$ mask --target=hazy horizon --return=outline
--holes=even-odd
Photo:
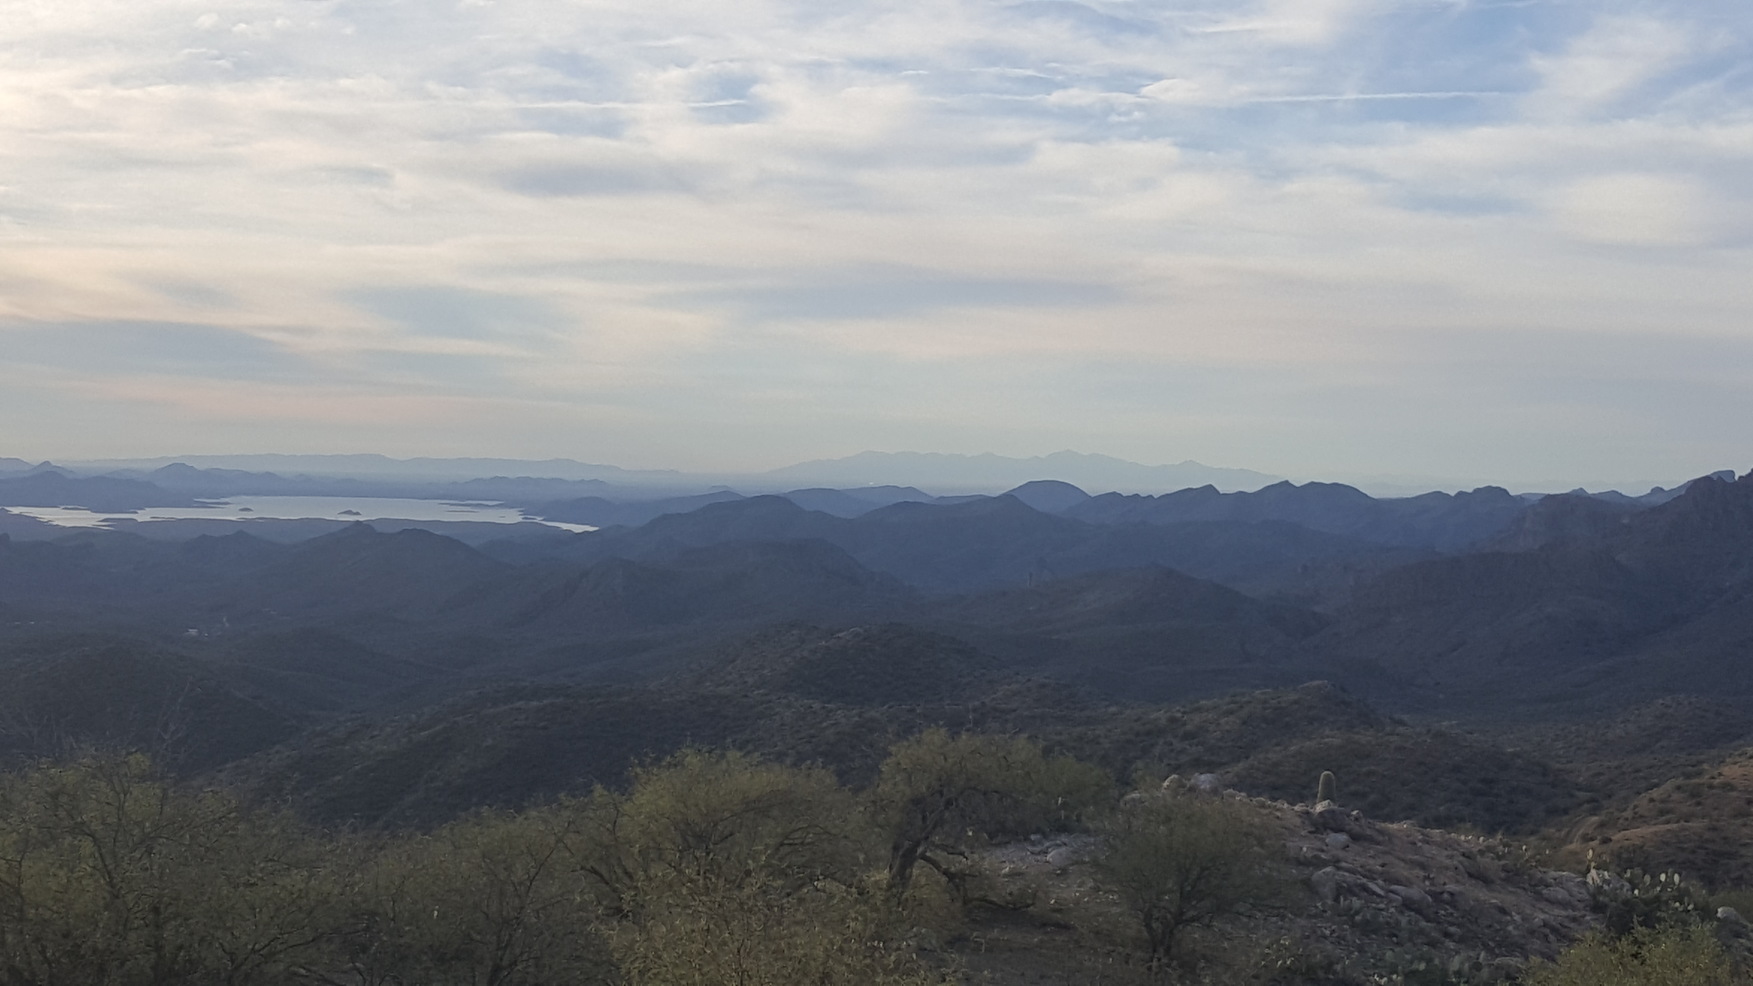
[[[504,474],[564,479],[605,478],[628,487],[704,488],[711,484],[751,484],[745,492],[800,488],[782,481],[788,474],[806,484],[815,479],[838,485],[915,485],[937,494],[983,490],[991,493],[1032,480],[1060,480],[1082,486],[1088,492],[1165,492],[1184,487],[1092,480],[1107,464],[1134,473],[1151,469],[1171,476],[1186,470],[1189,485],[1213,484],[1224,490],[1252,490],[1279,481],[1344,483],[1378,496],[1404,496],[1426,491],[1461,491],[1496,485],[1514,492],[1618,491],[1636,496],[1656,487],[1673,489],[1695,478],[1720,472],[1743,474],[1751,467],[1729,463],[1691,475],[1663,477],[1551,477],[1487,478],[1406,474],[1292,475],[1265,469],[1195,461],[1146,463],[1066,449],[1040,456],[1005,457],[994,454],[867,450],[836,459],[793,461],[769,467],[716,471],[626,467],[619,463],[585,461],[568,455],[526,460],[494,456],[400,457],[379,453],[203,453],[93,458],[16,456],[0,448],[0,460],[14,459],[34,465],[44,462],[93,473],[187,463],[200,467],[315,475],[456,480]],[[844,466],[867,459],[900,461],[906,465],[871,468],[868,481],[848,481]],[[985,462],[990,475],[1011,476],[986,482],[959,478]],[[933,474],[932,460],[940,460]]]

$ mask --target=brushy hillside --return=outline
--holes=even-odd
[[[1574,863],[1590,856],[1615,869],[1635,869],[1650,873],[1677,872],[1685,878],[1716,889],[1753,887],[1753,749],[1738,752],[1708,769],[1694,768],[1663,782],[1624,805],[1585,819],[1568,830],[1569,840],[1557,857]]]

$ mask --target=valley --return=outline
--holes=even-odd
[[[534,524],[330,523],[300,530],[296,520],[160,521],[73,530],[0,512],[0,752],[14,767],[95,753],[142,752],[183,784],[218,785],[248,803],[284,805],[310,826],[387,833],[441,832],[480,811],[521,812],[634,784],[642,771],[688,750],[733,751],[792,769],[820,768],[849,791],[875,790],[891,752],[927,732],[1025,738],[1142,792],[1197,775],[1279,813],[1293,832],[1322,771],[1341,777],[1352,840],[1399,847],[1372,865],[1393,870],[1444,839],[1483,840],[1548,904],[1569,893],[1552,935],[1515,946],[1546,957],[1597,920],[1589,893],[1548,874],[1600,867],[1672,873],[1725,900],[1753,885],[1753,849],[1741,817],[1753,789],[1753,478],[1716,475],[1639,499],[1582,493],[1522,498],[1497,489],[1382,500],[1336,484],[1275,484],[1247,494],[1195,489],[1159,496],[1089,495],[1067,483],[1031,482],[1004,494],[937,497],[899,488],[519,504],[522,512],[600,527],[576,532]],[[942,947],[962,955],[973,933],[1026,953],[1054,935],[1052,909],[974,908]],[[1450,915],[1460,938],[1422,940],[1420,955],[1455,957],[1480,929]],[[1329,950],[1336,967],[1361,969],[1370,930]],[[1293,922],[1298,935],[1329,934],[1332,900]],[[1029,878],[1074,894],[1083,870],[1060,866]],[[1509,951],[1488,948],[1479,966],[1507,976]],[[996,983],[1033,982],[999,961]],[[1455,902],[1492,891],[1451,888]],[[86,500],[117,495],[101,482]]]

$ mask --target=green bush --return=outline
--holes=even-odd
[[[945,982],[922,963],[912,949],[888,936],[879,903],[854,888],[829,881],[806,887],[785,887],[760,879],[728,881],[718,878],[692,883],[687,893],[658,892],[640,901],[640,917],[614,933],[615,955],[627,986],[923,986]]]
[[[1143,930],[1148,967],[1161,970],[1176,954],[1181,935],[1188,929],[1210,923],[1244,905],[1263,903],[1281,896],[1288,883],[1279,871],[1283,846],[1264,818],[1247,802],[1190,793],[1164,792],[1128,800],[1098,826],[1104,846],[1096,861],[1104,885],[1118,895]]]
[[[622,986],[925,986],[944,982],[898,927],[881,875],[897,838],[911,838],[920,853],[963,846],[985,834],[1064,822],[1108,787],[1101,773],[1018,740],[929,734],[897,751],[878,793],[860,799],[822,769],[781,766],[736,753],[687,752],[633,771],[631,787],[517,812],[479,812],[427,833],[333,835],[313,832],[286,814],[248,809],[224,794],[178,788],[140,757],[92,758],[0,776],[0,983],[9,986],[266,986],[302,982],[375,986],[540,986],[601,983]]]
[[[1671,924],[1658,927],[1641,927],[1619,938],[1594,933],[1567,949],[1555,963],[1539,963],[1526,975],[1523,986],[1736,986],[1746,981],[1737,977],[1725,951],[1706,926]]]
[[[365,983],[419,982],[433,986],[512,986],[561,982],[583,984],[606,981],[613,970],[596,921],[604,908],[596,889],[578,876],[568,851],[573,819],[549,808],[517,814],[479,813],[425,835],[405,836],[375,847],[348,895],[355,905],[355,916],[347,931],[347,966]]]
[[[870,795],[871,812],[889,842],[887,884],[895,900],[905,893],[917,864],[925,863],[959,888],[965,884],[965,869],[955,862],[980,843],[995,836],[1014,836],[1066,825],[1109,796],[1113,785],[1106,772],[1068,757],[1047,757],[1038,744],[1025,738],[970,734],[955,735],[935,727],[895,746],[881,766],[878,782]]]
[[[741,754],[689,751],[635,773],[632,791],[624,797],[603,793],[565,808],[580,818],[577,849],[582,869],[612,895],[620,919],[609,932],[615,958],[627,986],[861,986],[905,986],[937,982],[909,950],[884,935],[882,903],[864,890],[861,877],[875,856],[871,827],[852,798],[825,770],[777,766]]]
[[[187,982],[272,983],[320,958],[339,910],[324,846],[285,816],[246,810],[220,794],[179,790],[158,774],[144,757],[92,757],[0,777],[0,980],[52,986],[147,986]]]
[[[621,795],[599,790],[591,798],[568,803],[561,809],[575,819],[572,847],[581,871],[595,878],[623,913],[661,888],[678,894],[695,885],[716,887],[748,881],[801,888],[823,878],[851,882],[867,863],[874,843],[872,832],[852,797],[825,769],[778,766],[741,753],[688,750],[634,772],[630,793]]]

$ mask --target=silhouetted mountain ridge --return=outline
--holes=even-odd
[[[1351,676],[1363,687],[1373,673],[1386,673],[1391,682],[1375,680],[1385,696],[1406,687],[1422,701],[1508,707],[1530,699],[1575,702],[1606,695],[1648,699],[1656,687],[1710,695],[1733,689],[1753,697],[1753,676],[1741,675],[1730,653],[1745,653],[1753,633],[1753,477],[1732,482],[1709,478],[1693,482],[1680,497],[1604,524],[1598,508],[1560,502],[1555,508],[1592,519],[1565,521],[1528,551],[1496,551],[1427,561],[1386,572],[1360,587],[1332,626],[1309,642],[1308,651],[1318,663],[1357,669]],[[1659,653],[1683,662],[1652,660]]]
[[[77,506],[100,512],[128,512],[150,507],[192,507],[198,505],[196,500],[142,480],[110,477],[75,477],[51,469],[16,477],[0,478],[0,505],[32,507]]]
[[[1162,524],[1219,521],[1243,522],[1286,521],[1318,531],[1386,545],[1456,552],[1502,531],[1528,508],[1529,502],[1495,486],[1454,494],[1435,492],[1408,498],[1377,499],[1344,484],[1280,482],[1253,492],[1222,493],[1210,485],[1157,496],[1105,494],[1067,508],[1065,515],[1096,523],[1136,522]]]
[[[711,504],[691,513],[663,515],[640,527],[582,536],[554,555],[573,560],[595,560],[611,556],[658,561],[688,549],[726,541],[819,539],[839,546],[862,564],[928,592],[965,592],[1099,571],[1160,565],[1257,593],[1307,592],[1310,575],[1325,581],[1327,571],[1350,568],[1367,571],[1421,557],[1415,551],[1378,545],[1281,522],[1208,522],[1197,524],[1094,524],[1041,512],[1008,495],[949,503],[898,502],[849,519],[806,510],[779,496],[764,496]]]

